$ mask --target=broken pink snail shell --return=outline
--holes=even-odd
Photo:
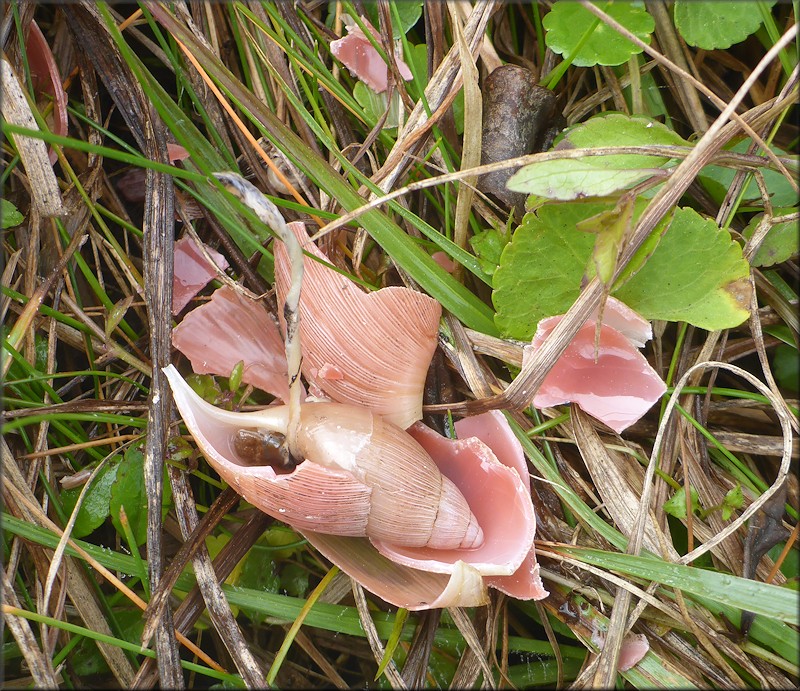
[[[240,435],[241,431],[272,435],[286,435],[289,422],[289,406],[271,406],[256,412],[240,413],[221,410],[200,399],[171,364],[164,369],[180,412],[188,428],[211,465],[245,500],[272,516],[300,530],[311,530],[332,535],[361,536],[406,547],[429,547],[439,549],[467,549],[479,547],[484,541],[483,532],[460,490],[440,472],[428,454],[408,433],[365,408],[335,403],[304,403],[301,408],[296,448],[297,465],[288,473],[279,460],[274,465],[254,464],[257,459],[247,454],[256,435]]]

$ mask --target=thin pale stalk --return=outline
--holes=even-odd
[[[286,247],[290,261],[292,282],[285,299],[284,314],[286,325],[285,348],[289,381],[289,422],[286,440],[290,454],[294,455],[293,451],[296,447],[296,437],[300,420],[301,386],[300,376],[302,355],[299,327],[299,304],[303,273],[303,254],[301,246],[289,228],[277,207],[253,185],[235,173],[215,173],[214,177],[247,206],[255,212],[259,219],[276,232]]]

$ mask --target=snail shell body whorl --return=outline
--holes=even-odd
[[[302,406],[300,427],[298,435],[298,451],[306,458],[324,466],[346,470],[371,489],[371,505],[365,534],[373,539],[409,546],[424,546],[442,549],[479,547],[483,540],[483,533],[462,494],[451,481],[440,472],[427,453],[409,434],[366,409],[334,403],[310,403]]]

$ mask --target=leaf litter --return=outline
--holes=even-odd
[[[364,4],[388,84],[381,101],[330,56],[351,4],[143,6],[127,18],[114,8],[14,4],[5,16],[3,90],[19,92],[17,111],[3,110],[10,157],[4,182],[4,536],[11,598],[4,598],[6,677],[51,685],[180,685],[176,640],[200,660],[191,673],[256,686],[267,669],[281,687],[370,684],[378,668],[392,685],[611,685],[621,677],[630,686],[737,685],[741,680],[776,687],[797,685],[795,626],[769,613],[797,579],[798,484],[790,474],[779,492],[773,491],[793,451],[785,430],[796,424],[796,388],[787,359],[796,359],[796,250],[791,244],[797,182],[777,168],[797,171],[790,120],[783,119],[796,98],[791,5],[766,3],[740,23],[699,22],[706,3],[676,3],[674,19],[641,4],[614,5],[607,23],[589,3],[496,4],[450,13],[435,3]],[[202,372],[201,356],[169,352],[173,236],[189,223],[210,254],[230,263],[222,290],[197,284],[196,308],[172,323],[175,345],[219,295],[260,295],[258,322],[274,325],[271,350],[281,352],[280,315],[270,291],[274,285],[271,233],[222,196],[206,177],[263,156],[253,147],[264,136],[297,170],[302,189],[276,186],[262,167],[248,166],[258,188],[278,191],[286,218],[304,222],[309,232],[348,211],[365,233],[329,232],[316,242],[336,268],[374,289],[421,288],[449,311],[439,328],[437,365],[455,386],[426,410],[448,428],[447,412],[501,404],[527,451],[543,585],[551,594],[537,605],[503,596],[474,611],[394,617],[394,610],[368,593],[353,594],[338,575],[311,609],[301,609],[331,565],[308,544],[271,553],[268,528],[284,528],[232,494],[220,494],[221,484],[190,440],[180,453],[160,453],[158,439],[184,431],[151,417],[146,455],[128,458],[122,446],[146,425],[150,414],[166,413],[167,389],[148,377],[171,359],[184,373]],[[534,397],[516,368],[543,320],[565,315],[544,343],[545,366],[557,371],[565,336],[601,313],[604,324],[616,299],[653,324],[653,341],[638,333],[629,346],[668,387],[681,380],[688,367],[713,357],[736,359],[773,388],[768,399],[718,368],[714,376],[697,372],[680,398],[687,425],[660,425],[658,395],[652,409],[615,435],[575,406],[553,403],[521,413]],[[525,64],[532,84],[555,95],[554,120],[566,114],[566,129],[554,148],[535,154],[528,146],[482,160],[501,170],[504,157],[533,154],[505,168],[529,177],[529,188],[508,191],[527,201],[522,221],[512,218],[501,190],[492,199],[477,194],[453,235],[458,191],[436,177],[452,172],[466,183],[472,170],[458,171],[464,123],[460,75],[465,45],[475,53],[480,86],[500,63]],[[211,320],[232,339],[215,375],[192,378],[218,406],[253,411],[286,392],[285,359],[268,386],[250,378],[235,340],[237,331],[261,333],[225,313]],[[70,102],[67,144],[49,134],[53,104],[29,79],[26,38],[34,17]],[[149,590],[138,579],[150,570],[153,598],[166,605],[156,640],[159,661],[122,650],[139,633],[111,622],[123,596],[142,608]],[[77,489],[61,488],[110,457],[116,460],[91,485],[70,537],[50,565]],[[673,569],[694,545],[695,570],[723,580],[740,608],[730,608]],[[638,576],[625,575],[627,543],[641,526],[649,556]],[[190,532],[209,533],[224,546],[192,575],[183,566],[202,557]],[[281,578],[217,585],[241,562]],[[655,435],[663,442],[647,508],[640,501]],[[370,195],[425,180],[372,212],[358,212]],[[304,369],[304,385],[350,377],[350,367]],[[714,103],[742,100],[728,130],[710,128],[719,111]],[[602,330],[590,324],[585,339],[586,362],[601,358]],[[67,624],[103,634],[95,646],[74,646]],[[632,667],[615,663],[633,640],[650,648]],[[78,576],[79,559],[104,575],[90,592]],[[620,593],[633,591],[634,613],[625,627]],[[747,583],[759,586],[754,619],[746,610]],[[160,560],[181,556],[159,590]],[[438,249],[457,264],[451,276],[431,257]],[[236,619],[218,608],[247,595]],[[161,159],[173,175],[161,180],[149,171]],[[485,130],[482,151],[507,143]],[[514,386],[525,400],[487,397]],[[186,56],[223,88],[216,95]],[[191,528],[193,507],[215,506]],[[591,294],[596,302],[580,315],[572,307]],[[368,644],[361,637],[367,615],[376,629]],[[569,562],[557,549],[573,543],[579,548]],[[770,65],[757,60],[781,39]],[[23,623],[43,616],[50,633]],[[306,616],[289,639],[285,622]],[[602,650],[591,641],[599,626],[606,635]],[[152,474],[166,456],[171,475]],[[123,505],[134,537],[118,519]],[[200,619],[206,597],[213,619]]]

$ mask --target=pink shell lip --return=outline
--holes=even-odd
[[[390,604],[413,611],[449,607],[468,607],[486,605],[489,600],[486,580],[474,569],[463,562],[456,562],[450,574],[433,573],[398,565],[377,552],[371,543],[365,538],[343,538],[305,530],[304,535],[315,549],[367,589]]]
[[[216,408],[196,395],[172,366],[163,369],[170,383],[175,401],[186,425],[206,458],[218,474],[246,500],[267,513],[301,530],[331,530],[355,536],[364,534],[369,514],[371,490],[347,472],[328,468],[307,460],[301,463],[290,473],[278,473],[270,466],[253,466],[240,461],[233,443],[233,433],[239,429],[265,429],[284,433],[288,422],[288,412],[285,406],[276,406],[249,413],[237,413]]]
[[[489,447],[475,437],[449,441],[418,422],[409,432],[434,459],[442,473],[454,482],[466,499],[484,533],[484,541],[481,546],[468,551],[402,547],[375,541],[376,547],[382,554],[401,564],[430,571],[448,573],[457,561],[463,561],[474,567],[483,575],[510,575],[516,571],[531,548],[535,529],[535,521],[529,491],[515,470],[509,468],[499,461]]]
[[[438,342],[438,327],[441,314],[441,304],[426,295],[403,287],[389,287],[370,293],[365,292],[346,277],[306,256],[300,306],[300,329],[304,356],[302,369],[306,379],[336,401],[367,407],[404,429],[422,417],[422,393],[429,364]],[[287,254],[282,242],[275,246],[275,275],[279,306],[283,304],[290,283]],[[305,251],[325,261],[327,257],[310,241],[302,223],[290,223],[289,227],[298,238]]]
[[[531,500],[527,469],[521,448],[503,415],[498,410],[456,422],[457,431],[465,438],[448,440],[418,422],[409,431],[426,449],[445,475],[453,481],[465,497],[484,532],[484,544],[473,550],[434,550],[423,548],[414,549],[374,542],[380,553],[397,563],[413,569],[437,573],[451,573],[464,565],[485,577],[486,584],[520,599],[541,599],[549,595],[542,585],[533,545],[536,523]]]

